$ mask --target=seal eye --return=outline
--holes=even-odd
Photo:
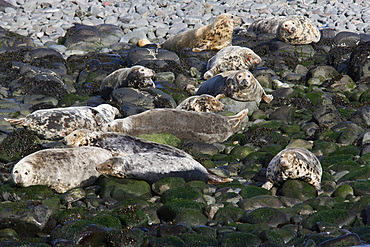
[[[23,173],[26,175],[28,175],[28,172]]]
[[[74,137],[77,137],[77,134],[74,134]]]

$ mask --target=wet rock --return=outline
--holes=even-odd
[[[335,238],[321,242],[318,246],[322,247],[339,246],[353,246],[362,245],[361,240],[357,234],[353,233],[349,234]]]
[[[258,238],[259,236],[263,241],[269,243],[267,244],[284,245],[284,239],[275,231],[268,230],[264,230],[258,234]]]
[[[350,172],[339,179],[338,182],[347,181],[354,181],[362,179],[367,179],[370,171],[370,167],[367,166],[362,168],[356,169]]]
[[[321,85],[324,81],[332,79],[339,74],[338,73],[333,67],[329,66],[319,66],[315,68],[308,71],[307,76],[309,86],[310,85],[315,84],[317,83],[313,83],[312,79],[314,78],[318,78],[319,80],[319,84],[317,85]]]
[[[33,237],[38,233],[42,232],[47,233],[51,231],[55,226],[54,215],[54,211],[50,208],[44,205],[39,202],[31,200],[33,201],[19,202],[9,202],[3,203],[0,212],[0,221],[1,225],[5,228],[10,227],[22,236]]]
[[[118,201],[137,198],[149,198],[151,195],[151,190],[150,186],[147,182],[143,181],[136,180],[130,179],[124,179],[112,177],[99,177],[97,184],[101,186],[101,190],[100,195],[104,198],[113,198]]]
[[[92,219],[93,223],[109,228],[122,229],[123,226],[121,222],[121,219],[115,214],[112,215],[104,212],[101,212]]]
[[[334,37],[333,41],[333,45],[335,46],[346,47],[356,47],[359,43],[361,39],[359,34],[353,32],[349,32],[343,31],[344,32],[340,32]]]
[[[116,230],[109,232],[108,237],[107,235],[106,240],[110,245],[111,246],[141,246],[144,244],[145,240],[145,233],[141,230],[137,228],[135,228],[128,231],[122,230]]]
[[[328,104],[330,105],[326,105],[320,106],[317,110],[313,112],[313,117],[315,120],[319,125],[319,126],[329,128],[339,123],[342,119],[340,114],[334,105]]]
[[[179,177],[168,177],[159,180],[152,184],[152,190],[156,193],[160,195],[161,195],[166,191],[172,188],[179,187],[184,187],[186,182],[185,181],[183,178]]]
[[[102,244],[104,240],[108,233],[108,232],[103,226],[95,225],[88,221],[84,220],[78,220],[76,221],[70,221],[58,226],[50,233],[50,237],[51,241],[59,239],[63,239],[68,240],[72,242],[76,245],[82,245],[97,246],[98,244]]]
[[[20,160],[22,158],[32,153],[43,149],[41,145],[40,141],[36,134],[29,130],[23,129],[17,129],[10,134],[1,142],[0,147],[0,161],[7,162]]]
[[[265,195],[269,195],[272,193],[268,190],[264,189],[264,188],[251,185],[250,185],[241,189],[240,193],[239,194],[245,199],[251,198],[256,196]]]
[[[153,247],[172,246],[182,247],[186,247],[187,245],[182,239],[176,236],[163,236],[165,237],[158,238],[154,238],[149,241],[149,245]]]
[[[186,209],[196,210],[200,212],[205,208],[203,207],[205,207],[203,203],[196,202],[191,200],[177,199],[178,200],[171,201],[166,203],[158,209],[158,216],[161,220],[166,221],[170,221],[174,219],[178,213],[179,213]]]
[[[334,126],[332,127],[334,131],[341,131],[341,133],[337,140],[339,144],[348,145],[353,144],[359,137],[360,134],[364,132],[364,130],[356,124],[352,123],[348,123],[348,125],[346,125],[346,127],[340,130]]]
[[[314,187],[305,182],[298,180],[288,180],[286,181],[285,181],[281,189],[281,193],[283,196],[295,198],[299,199],[304,201],[305,200],[312,198],[316,196],[316,191]]]
[[[309,216],[308,217],[307,219],[303,221],[303,227],[308,229],[315,230],[318,222],[326,222],[335,224],[340,227],[347,226],[351,226],[349,225],[353,224],[356,219],[356,215],[349,211],[345,210],[333,209],[329,209],[331,210],[324,210],[316,212]]]
[[[64,80],[52,70],[33,66],[26,64],[15,62],[16,66],[19,70],[19,77],[12,81],[7,85],[12,92],[13,96],[25,95],[30,94],[40,94],[57,98],[60,99],[66,94],[70,92]]]
[[[1,40],[0,42],[2,45],[1,49],[6,50],[16,47],[29,46],[33,47],[34,46],[35,46],[31,38],[20,35],[13,32],[11,32],[1,27],[0,28],[0,34]]]
[[[247,223],[253,224],[260,223],[265,223],[271,227],[275,227],[280,224],[283,224],[288,222],[287,216],[282,212],[274,208],[266,207],[262,207],[264,208],[259,208],[252,211],[248,213],[243,217],[242,222]]]
[[[147,226],[148,224],[148,218],[144,212],[140,210],[138,206],[133,203],[133,204],[126,202],[121,206],[115,209],[112,213],[115,216],[120,220],[123,226],[132,227]]]
[[[222,223],[226,225],[227,225],[233,222],[238,222],[241,220],[245,213],[242,209],[238,207],[228,206],[226,207],[220,208],[215,215],[214,218],[215,221]]]
[[[200,235],[202,234],[183,234],[179,237],[189,246],[199,247],[206,246],[216,246],[218,245],[218,241],[215,237]]]
[[[294,121],[295,115],[294,108],[292,107],[280,107],[280,108],[271,113],[269,119],[272,120],[279,120],[285,123],[286,124],[292,124]]]
[[[364,106],[357,110],[349,119],[351,121],[361,126],[367,127],[370,126],[370,107]]]
[[[354,81],[347,75],[341,75],[337,76],[329,82],[327,83],[330,85],[325,85],[326,87],[327,88],[333,91],[338,92],[351,92],[357,87]]]
[[[202,213],[196,210],[188,209],[186,209],[177,214],[175,218],[174,219],[175,222],[181,223],[185,223],[191,227],[194,227],[198,225],[204,225],[206,224],[208,220],[206,216]]]
[[[79,24],[74,24],[76,25],[67,30],[67,32],[63,38],[61,43],[66,46],[68,50],[81,50],[87,52],[91,52],[98,51],[104,47],[108,47],[119,41],[124,34],[121,28],[117,26],[108,24],[103,24],[95,26],[91,26]]]
[[[370,62],[368,58],[370,54],[370,42],[364,42],[366,43],[359,44],[353,51],[350,58],[349,69],[348,68],[349,73],[348,73],[350,77],[356,81],[358,81],[362,78],[366,78],[366,77],[370,76],[370,72],[368,68]]]
[[[344,184],[340,186],[339,186],[335,191],[333,195],[335,197],[340,197],[345,198],[349,195],[354,195],[354,191],[352,187],[350,185]]]
[[[203,196],[201,192],[195,188],[176,187],[170,189],[166,191],[162,194],[161,201],[164,203],[177,200],[178,199],[193,200],[198,202],[202,202],[204,201]]]
[[[146,66],[151,68],[155,67],[156,69],[161,68],[169,68],[176,63],[179,68],[180,60],[176,53],[164,49],[152,48],[137,48],[132,50],[128,53],[127,60],[129,66],[138,65]],[[173,68],[168,71],[171,71],[176,68]]]
[[[80,206],[78,208],[77,206],[69,209],[64,210],[59,212],[58,213],[56,216],[56,220],[58,224],[62,224],[66,222],[78,220],[82,219],[91,221],[93,218],[86,210],[85,208]]]

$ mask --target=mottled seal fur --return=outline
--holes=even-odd
[[[278,153],[270,162],[267,168],[266,177],[267,177],[267,181],[262,187],[270,190],[274,184],[280,186],[286,179],[300,179],[314,186],[319,193],[321,193],[321,186],[322,168],[320,163],[316,156],[306,149],[302,148],[298,148],[287,148]]]
[[[101,96],[105,99],[109,99],[111,92],[115,89],[123,87],[129,87],[139,89],[147,87],[154,87],[154,83],[151,78],[154,76],[155,72],[152,70],[140,65],[136,65],[129,68],[122,68],[115,71],[108,75],[102,82],[100,88],[100,92]]]
[[[171,37],[159,46],[162,48],[178,53],[184,48],[189,47],[195,52],[198,52],[206,50],[219,50],[223,48],[231,45],[232,37],[233,32],[234,28],[241,24],[241,20],[240,18],[230,14],[220,14],[215,20],[212,24],[193,29],[183,32]]]
[[[175,109],[182,110],[201,112],[218,112],[223,111],[225,107],[223,103],[218,100],[226,95],[220,94],[215,97],[211,95],[205,94],[201,94],[203,95],[197,95],[189,97],[180,103]]]
[[[200,180],[212,184],[223,183],[233,181],[229,178],[223,178],[207,171],[200,163],[189,157],[182,157],[162,154],[162,153],[154,154],[156,153],[137,153],[129,155],[113,157],[110,159],[97,166],[97,170],[101,173],[113,176],[144,180],[150,183],[153,183],[158,180],[167,177],[181,177],[185,179],[185,181]]]
[[[236,70],[249,69],[254,66],[262,62],[261,58],[255,53],[250,49],[246,47],[234,46],[228,46],[218,51],[216,55],[209,59],[207,65],[207,70],[204,75],[204,79],[209,79],[215,75],[221,72]]]
[[[248,110],[246,109],[234,116],[223,116],[216,113],[186,111],[167,108],[156,108],[144,112],[121,119],[114,120],[103,127],[103,131],[110,131],[123,133],[136,136],[143,134],[164,133],[169,133],[174,135],[181,139],[187,139],[200,141],[208,143],[221,142],[226,140],[237,131],[239,126],[243,119],[247,116]]]
[[[122,154],[147,153],[158,153],[182,157],[191,157],[189,154],[179,149],[170,146],[149,141],[136,137],[122,133],[114,132],[93,131],[85,129],[82,129],[74,131],[64,138],[64,144],[74,147],[83,146],[94,146],[106,149],[112,151],[112,154],[116,156]]]
[[[290,16],[286,17],[274,17],[266,19],[253,22],[248,28],[248,30],[251,30],[257,33],[271,33],[276,34],[278,39],[287,43],[297,45],[307,44],[319,42],[321,36],[320,32],[317,27],[313,24],[311,20],[306,17],[302,16]]]
[[[47,109],[38,110],[28,115],[24,118],[14,119],[9,119],[5,118],[5,120],[11,123],[19,125],[26,126],[37,134],[40,138],[52,140],[57,140],[61,139],[73,131],[77,129],[85,128],[86,129],[96,130],[100,129],[102,125],[111,121],[119,114],[119,110],[116,108],[108,104],[102,104],[95,107],[85,106]]]
[[[270,95],[267,95],[264,90],[260,84],[250,71],[246,70],[237,70],[235,71],[227,71],[217,75],[204,82],[199,88],[196,92],[196,95],[209,94],[214,96],[220,94],[224,94],[228,97],[232,98],[236,100],[245,101],[255,101],[259,104],[262,98],[266,103],[270,103],[274,96]]]
[[[22,159],[13,167],[12,174],[13,181],[19,186],[26,187],[33,185],[45,185],[50,187],[59,193],[63,193],[70,189],[81,186],[81,187],[88,186],[94,183],[96,179],[100,174],[95,169],[97,165],[113,157],[110,151],[96,147],[79,147],[77,148],[46,149],[38,151],[27,156]]]

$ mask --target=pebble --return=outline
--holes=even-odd
[[[73,23],[81,23],[87,25],[112,24],[121,27],[127,37],[121,37],[121,41],[127,41],[132,37],[147,38],[154,42],[160,42],[169,37],[182,31],[208,24],[211,18],[225,12],[235,14],[243,19],[244,25],[249,25],[254,19],[265,18],[276,15],[291,15],[295,14],[308,16],[319,28],[334,28],[337,32],[346,30],[346,31],[370,33],[370,16],[369,12],[370,2],[365,0],[353,1],[342,0],[325,2],[321,1],[270,1],[257,2],[236,0],[204,2],[189,1],[168,4],[161,1],[148,1],[115,3],[95,1],[45,1],[41,4],[37,1],[16,1],[8,0],[14,7],[5,7],[4,11],[0,12],[0,26],[25,36],[31,37],[36,44],[44,44],[49,41],[56,41],[59,37],[63,37]]]

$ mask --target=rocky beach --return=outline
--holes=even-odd
[[[357,0],[323,1],[306,0],[296,1],[165,1],[161,0],[117,1],[50,1],[0,0],[0,246],[293,246],[370,246],[370,89],[370,2]],[[61,138],[53,140],[31,131],[31,127],[12,124],[5,119],[20,119],[38,110],[109,104],[120,110],[117,119],[126,118],[155,108],[175,108],[184,100],[194,95],[199,87],[206,81],[203,76],[207,69],[207,62],[218,50],[193,51],[187,47],[176,53],[157,46],[178,33],[210,24],[223,12],[241,18],[241,24],[233,29],[232,46],[248,47],[263,60],[249,69],[270,98],[266,101],[241,101],[228,96],[219,99],[225,107],[217,114],[230,117],[248,108],[248,115],[226,141],[218,142],[183,138],[167,133],[138,135],[143,139],[168,145],[185,151],[209,171],[233,182],[210,184],[200,180],[188,181],[181,177],[166,177],[152,183],[143,180],[100,175],[92,184],[58,193],[48,186],[40,185],[21,187],[14,184],[11,178],[12,169],[19,160],[40,150],[70,148]],[[306,181],[289,179],[270,190],[261,187],[266,181],[266,170],[272,158],[282,150],[289,147],[300,147],[311,151],[322,165],[321,194]],[[300,15],[309,18],[320,31],[321,37],[318,43],[294,45],[279,41],[274,34],[259,34],[248,30],[248,26],[256,20],[276,16],[287,16]],[[103,91],[101,85],[112,72],[138,65],[146,67],[149,74],[145,80],[155,85],[135,88],[128,86],[113,88]],[[151,43],[143,46],[138,42],[145,38]]]

